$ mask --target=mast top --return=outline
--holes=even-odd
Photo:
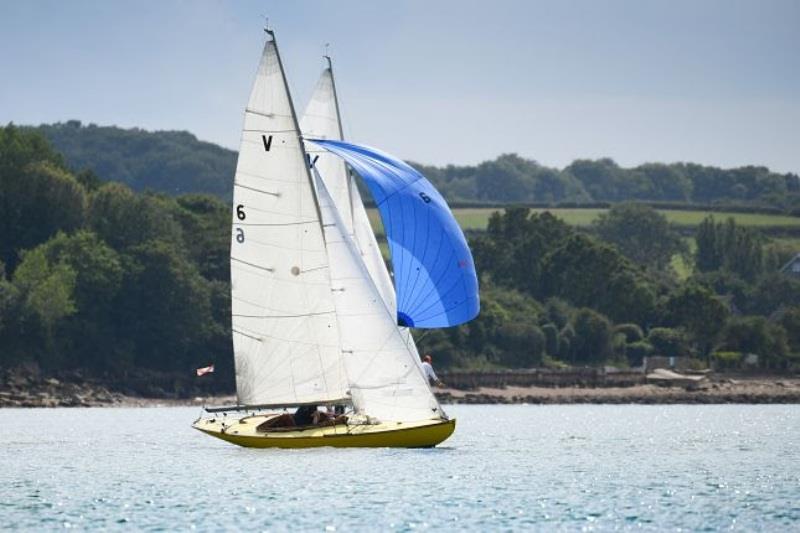
[[[325,43],[324,48],[323,58],[327,61],[328,68],[332,70],[332,63],[329,51],[330,45],[330,43]]]
[[[269,18],[265,16],[265,25],[263,29],[266,34],[273,40],[275,40],[275,37],[274,30],[269,27]]]

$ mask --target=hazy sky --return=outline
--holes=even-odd
[[[724,166],[761,163],[780,171],[800,172],[800,1],[501,1],[438,0],[276,1],[153,0],[136,2],[63,0],[0,0],[0,121],[30,124],[78,119],[99,124],[150,129],[186,129],[206,140],[237,148],[245,103],[264,40],[262,15],[268,14],[275,30],[298,111],[302,110],[322,67],[322,44],[330,41],[347,136],[423,163],[474,163],[511,151],[560,168],[576,158],[609,156],[626,166],[648,161],[693,161]]]

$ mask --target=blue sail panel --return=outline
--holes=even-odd
[[[308,139],[314,143],[344,159],[367,183],[380,213],[389,245],[393,268],[397,305],[398,323],[403,326],[422,328],[433,328],[459,325],[476,317],[480,307],[477,277],[472,256],[463,233],[445,200],[427,179],[409,165],[390,155],[370,147],[342,141]]]

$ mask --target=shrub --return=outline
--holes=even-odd
[[[688,344],[685,333],[679,329],[665,328],[653,328],[648,335],[648,341],[653,347],[656,354],[669,357],[674,357],[686,355],[689,351]]]
[[[642,365],[644,358],[652,354],[654,350],[653,346],[648,341],[637,341],[627,345],[625,352],[629,362],[633,366],[638,366]]]
[[[744,357],[744,353],[733,351],[720,351],[712,353],[712,361],[715,370],[730,370],[739,368]]]
[[[624,324],[619,324],[614,327],[614,333],[621,333],[625,335],[626,342],[630,344],[636,342],[643,340],[644,334],[641,327],[636,324],[632,323],[622,323]]]

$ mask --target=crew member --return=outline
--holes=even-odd
[[[439,387],[443,387],[444,383],[438,378],[432,366],[432,359],[431,355],[427,354],[423,356],[423,361],[421,365],[425,376],[429,384],[432,383]]]

